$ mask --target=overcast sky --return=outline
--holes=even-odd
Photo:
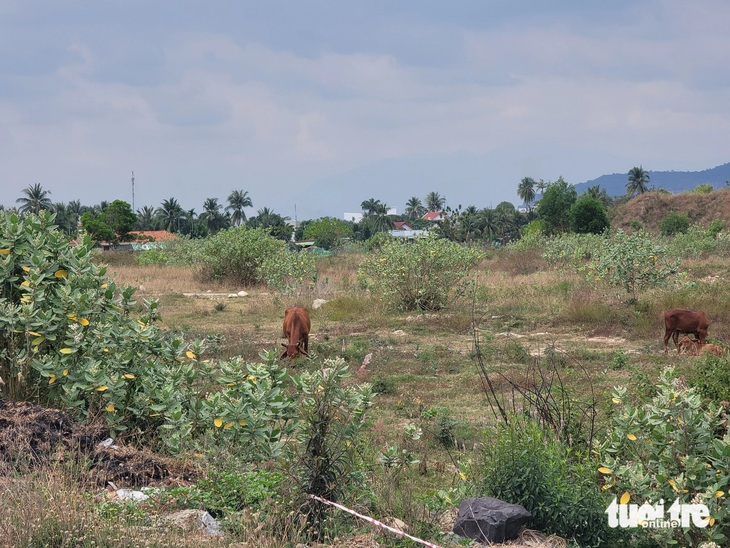
[[[85,205],[120,199],[132,202],[130,171],[135,170],[135,210],[175,196],[184,208],[200,211],[205,197],[217,197],[223,204],[232,189],[248,190],[256,210],[264,206],[293,217],[292,196],[310,188],[310,199],[326,203],[326,196],[317,196],[317,181],[334,181],[378,163],[472,156],[489,160],[488,173],[477,174],[490,201],[516,200],[517,183],[524,176],[577,183],[640,165],[649,170],[700,170],[730,162],[730,3],[725,0],[499,1],[485,0],[251,1],[121,0],[0,0],[0,202],[11,207],[26,187],[39,182],[57,203],[78,199]],[[387,196],[371,196],[366,190],[352,197],[354,211],[365,198],[375,197],[403,210]],[[449,179],[440,186],[432,180],[419,197],[434,189],[449,197]]]

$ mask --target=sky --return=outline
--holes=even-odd
[[[186,209],[201,211],[205,198],[216,197],[223,205],[233,189],[247,190],[253,202],[249,217],[263,206],[298,220],[359,210],[361,201],[375,197],[402,212],[406,198],[438,191],[449,202],[487,207],[505,200],[519,203],[515,189],[523,177],[579,183],[640,165],[648,170],[698,171],[730,162],[730,41],[727,37],[730,3],[724,0],[501,1],[491,0],[369,0],[365,2],[334,0],[221,0],[214,2],[183,0],[0,0],[0,203],[10,208],[30,185],[41,184],[55,203],[79,199],[84,206],[121,198],[138,208],[173,197]]]

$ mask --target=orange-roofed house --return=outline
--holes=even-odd
[[[429,221],[435,222],[443,220],[442,219],[441,213],[440,211],[438,212],[429,212],[423,215],[422,219]]]
[[[130,231],[129,235],[134,235],[137,240],[143,240],[159,242],[179,238],[175,234],[171,233],[166,230],[153,230],[151,231]]]
[[[150,231],[131,231],[129,234],[137,240],[131,243],[132,250],[146,250],[160,247],[163,242],[178,239],[178,236],[165,230],[154,230]]]

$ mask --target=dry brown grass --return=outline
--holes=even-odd
[[[156,520],[153,514],[147,514],[145,505],[117,506],[110,502],[108,490],[101,489],[94,493],[87,493],[81,490],[74,470],[64,469],[62,465],[49,465],[24,474],[18,474],[17,470],[8,469],[8,465],[0,463],[0,507],[2,511],[0,522],[0,546],[11,548],[44,546],[65,547],[77,546],[164,547],[192,548],[199,546],[217,547],[228,545],[222,540],[192,532],[186,533]]]
[[[647,192],[611,210],[611,225],[618,228],[629,228],[632,221],[639,221],[645,228],[658,232],[659,224],[669,212],[676,212],[687,213],[690,222],[706,226],[713,220],[718,219],[723,220],[726,226],[730,226],[730,189],[720,189],[708,194],[684,193],[674,194],[659,192]]]

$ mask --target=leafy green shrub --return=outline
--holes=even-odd
[[[534,422],[521,423],[513,421],[511,425],[501,427],[486,445],[481,464],[476,473],[482,475],[477,485],[481,496],[491,496],[524,506],[533,515],[528,527],[574,540],[581,546],[599,546],[616,540],[622,532],[610,529],[604,513],[610,500],[602,495],[596,481],[595,469],[590,462],[579,463],[569,449],[548,430],[544,430]]]
[[[399,239],[387,241],[382,247],[364,260],[358,272],[359,277],[364,285],[392,306],[405,310],[439,310],[445,307],[453,296],[458,295],[465,287],[465,280],[469,274],[469,270],[480,260],[481,255],[478,251],[444,239],[438,239],[431,236],[410,242]]]
[[[339,246],[344,239],[349,239],[353,237],[353,231],[352,224],[340,219],[326,217],[308,222],[303,234],[303,239],[308,240],[314,240],[314,245],[328,250]]]
[[[669,213],[660,221],[659,228],[662,235],[669,236],[681,233],[686,233],[690,225],[690,221],[686,212],[682,213],[674,212],[675,211]]]
[[[610,228],[610,221],[604,205],[600,200],[591,197],[590,195],[584,194],[578,198],[569,211],[569,215],[570,227],[573,232],[585,234],[600,234]]]
[[[162,499],[183,508],[203,508],[215,517],[224,516],[233,512],[241,511],[247,508],[254,511],[261,507],[267,500],[275,496],[283,478],[279,472],[262,470],[239,471],[214,469],[208,476],[192,486],[174,488],[166,491]]]
[[[204,262],[203,250],[204,240],[200,239],[191,239],[187,237],[181,237],[157,243],[154,248],[138,252],[135,254],[138,264],[143,265],[148,265],[161,264],[182,266],[199,265]]]
[[[636,406],[627,402],[627,389],[615,388],[612,398],[618,409],[612,420],[612,428],[601,450],[603,465],[599,470],[604,476],[606,487],[617,497],[633,499],[633,503],[665,501],[667,509],[675,500],[705,504],[710,511],[711,525],[705,528],[647,529],[646,533],[662,545],[677,543],[696,546],[699,542],[707,540],[726,545],[730,528],[730,504],[727,496],[730,480],[727,464],[730,458],[730,439],[727,435],[718,437],[721,426],[720,408],[712,403],[705,405],[697,389],[685,387],[670,368],[660,374],[656,393],[650,402]]]
[[[239,360],[217,363],[198,359],[204,347],[202,342],[189,343],[157,326],[158,312],[157,301],[144,301],[138,309],[133,288],[118,288],[105,277],[105,270],[91,261],[91,241],[86,237],[78,246],[69,246],[68,237],[55,228],[51,214],[20,218],[14,214],[0,214],[0,368],[2,395],[14,399],[27,398],[70,409],[91,420],[101,416],[112,432],[153,444],[159,434],[162,445],[172,453],[195,446],[209,449],[220,442],[237,443],[251,460],[269,458],[281,452],[282,439],[291,433],[289,427],[295,408],[294,400],[282,390],[287,371],[281,369],[274,353],[264,356],[265,364],[242,364]]]
[[[679,260],[669,261],[665,247],[656,243],[650,234],[640,231],[628,234],[621,230],[617,230],[605,243],[600,253],[592,259],[588,266],[589,279],[604,280],[611,285],[622,287],[634,298],[639,290],[659,286],[666,283],[669,278],[676,273],[679,266]]]
[[[690,193],[697,194],[708,194],[713,193],[714,189],[713,185],[709,183],[704,183],[706,184],[701,184],[696,187],[690,191]]]
[[[730,360],[712,355],[705,354],[702,359],[697,361],[688,376],[688,383],[690,387],[695,387],[702,397],[715,402],[726,401],[730,401]]]
[[[79,245],[70,246],[67,236],[55,229],[52,215],[44,214],[21,218],[14,214],[0,214],[0,375],[3,379],[2,394],[11,398],[33,398],[74,409],[91,417],[102,414],[117,432],[129,426],[130,412],[148,426],[156,420],[147,418],[149,408],[135,408],[139,396],[143,401],[158,384],[152,380],[166,374],[164,370],[177,368],[189,346],[184,341],[157,328],[157,303],[144,301],[138,315],[132,287],[119,289],[105,277],[106,270],[91,261],[91,241],[85,237]]]
[[[544,233],[543,221],[538,220],[530,222],[524,227],[520,238],[510,242],[507,246],[508,249],[520,250],[541,249],[544,247],[548,238]]]
[[[300,395],[298,428],[295,435],[298,443],[291,445],[287,460],[291,465],[291,474],[297,491],[294,495],[298,500],[306,520],[308,533],[311,537],[322,539],[327,536],[326,507],[321,502],[311,499],[308,495],[314,495],[336,502],[341,501],[346,494],[358,488],[363,482],[362,468],[359,459],[359,436],[365,424],[366,411],[372,405],[373,393],[370,385],[343,385],[350,375],[349,368],[342,359],[324,360],[323,367],[312,372],[305,372],[293,379]]]
[[[714,220],[706,229],[698,225],[691,225],[685,232],[676,234],[673,238],[669,239],[667,245],[668,249],[671,253],[681,257],[694,258],[698,258],[705,254],[726,252],[730,248],[725,240],[719,236],[723,227],[722,221],[718,220]]]
[[[237,447],[237,455],[242,460],[252,462],[278,458],[282,453],[286,439],[292,435],[295,427],[296,397],[287,392],[288,376],[275,351],[260,353],[261,363],[246,363],[239,358],[213,364],[207,360],[199,361],[191,352],[186,364],[180,366],[181,373],[168,372],[171,382],[157,391],[157,404],[151,408],[163,415],[166,421],[160,427],[165,446],[174,452],[189,449],[211,452],[226,450],[231,447]],[[205,390],[201,391],[200,385],[204,381]]]
[[[544,246],[543,257],[549,265],[559,268],[568,268],[575,271],[580,271],[585,265],[588,260],[599,254],[605,243],[605,237],[595,234],[583,234],[565,233],[547,239]]]
[[[261,268],[265,260],[272,255],[283,253],[286,243],[273,237],[264,229],[251,229],[244,226],[223,230],[205,240],[203,246],[204,267],[203,276],[219,280],[224,279],[247,286],[257,285],[265,281]]]
[[[299,289],[316,283],[317,273],[314,254],[307,252],[293,252],[284,247],[277,252],[265,257],[260,268],[260,274],[267,285],[284,293],[291,293]]]

